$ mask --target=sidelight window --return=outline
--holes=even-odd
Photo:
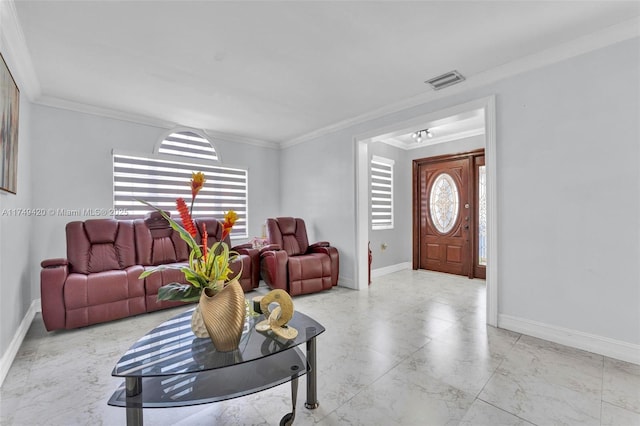
[[[394,225],[393,216],[393,172],[394,160],[376,156],[373,156],[370,167],[371,197],[371,225],[373,230],[393,229]]]
[[[486,195],[486,166],[483,165],[478,167],[478,203],[479,201],[478,216],[478,265],[487,266],[487,218]]]

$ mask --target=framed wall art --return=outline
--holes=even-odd
[[[18,146],[19,101],[19,90],[14,80],[2,55],[0,53],[0,189],[15,194],[17,191],[17,168]]]

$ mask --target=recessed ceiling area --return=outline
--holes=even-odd
[[[407,150],[421,148],[425,146],[432,145],[485,134],[485,126],[484,111],[480,109],[463,114],[459,114],[419,125],[408,131],[397,132],[399,135],[386,135],[378,141]],[[427,138],[423,138],[419,143],[412,135],[415,131],[426,130],[427,128],[433,137]]]
[[[286,142],[334,124],[412,100],[427,101],[434,91],[424,81],[456,68],[467,80],[453,87],[462,87],[483,72],[640,16],[640,3],[633,1],[514,1],[335,2],[105,1],[45,1],[15,0],[15,9],[39,89],[29,95],[33,101],[47,105],[73,107],[88,106],[142,117],[264,141]]]

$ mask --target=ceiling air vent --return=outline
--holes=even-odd
[[[456,84],[465,80],[465,79],[461,74],[454,70],[454,71],[449,72],[429,80],[425,81],[425,83],[429,84],[436,90],[437,90]]]

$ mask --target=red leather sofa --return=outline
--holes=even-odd
[[[145,270],[161,264],[184,263],[188,261],[189,247],[159,214],[154,212],[145,219],[131,220],[99,219],[71,222],[66,225],[67,259],[49,259],[41,262],[41,295],[43,319],[47,330],[70,329],[127,317],[183,304],[179,302],[157,301],[157,293],[160,286],[173,282],[185,282],[183,275],[179,270],[168,270],[155,273],[143,279],[137,278]],[[245,292],[259,286],[251,265],[258,261],[258,251],[245,245],[231,248],[239,253],[238,258],[230,265],[236,274],[242,270],[240,282]],[[200,219],[195,221],[199,230],[206,221],[211,243],[223,234],[214,229],[214,224],[220,224],[214,219]],[[196,241],[202,241],[199,234]]]
[[[262,277],[270,288],[277,289],[282,289],[293,295],[312,293],[330,289],[337,284],[339,271],[339,255],[337,249],[325,241],[309,245],[305,224],[302,219],[290,217],[279,217],[277,218],[267,219],[267,237],[269,244],[260,251]]]

